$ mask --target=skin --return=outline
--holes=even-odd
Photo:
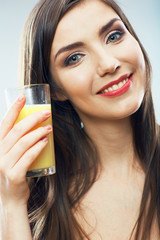
[[[25,103],[25,96],[20,96],[15,102],[10,109],[4,118],[1,123],[0,130],[0,199],[0,213],[2,217],[1,219],[0,226],[1,232],[0,230],[2,240],[17,240],[24,239],[28,240],[32,239],[28,220],[27,205],[27,201],[30,194],[27,182],[26,181],[26,174],[27,170],[39,154],[47,144],[47,140],[46,136],[52,131],[51,126],[41,127],[29,133],[28,132],[39,123],[45,121],[51,114],[48,110],[46,111],[34,113],[18,123],[14,125],[19,114]]]
[[[90,1],[88,0],[75,7],[64,16],[58,25],[52,46],[50,64],[50,70],[57,83],[62,89],[63,93],[58,96],[59,100],[69,99],[78,113],[83,123],[88,134],[96,144],[100,154],[100,158],[104,166],[110,164],[113,170],[117,169],[118,173],[122,167],[127,176],[133,164],[134,154],[132,139],[132,131],[130,123],[130,117],[140,106],[144,95],[145,77],[145,66],[143,54],[138,43],[127,30],[122,22],[118,20],[114,24],[109,30],[99,36],[99,30],[111,20],[115,18],[119,19],[119,17],[111,8],[100,1],[96,0]],[[110,98],[102,96],[97,93],[102,87],[128,73],[133,73],[133,79],[132,84],[127,92],[117,97]],[[63,52],[55,58],[58,51],[63,47],[76,42],[82,42],[83,46],[75,48],[69,51]],[[66,67],[65,63],[67,58],[77,53],[78,60],[69,62],[72,63]],[[118,31],[117,29],[124,33],[121,37],[116,35],[115,40],[111,43],[110,35]],[[121,163],[117,162],[121,155]],[[101,18],[95,18],[95,16],[101,16]],[[124,166],[122,163],[124,160]]]
[[[56,95],[60,101],[70,100],[81,119],[84,124],[85,130],[96,145],[99,153],[99,157],[101,165],[101,170],[98,179],[82,200],[79,207],[79,211],[75,211],[75,215],[79,222],[90,236],[91,240],[106,239],[106,237],[111,240],[128,240],[137,219],[144,185],[145,174],[141,168],[138,157],[134,151],[132,130],[130,121],[130,117],[140,106],[144,97],[145,79],[145,64],[142,52],[138,43],[127,30],[117,14],[108,6],[98,0],[88,0],[75,7],[66,14],[61,20],[58,25],[52,45],[50,64],[50,70],[53,77],[63,92]],[[132,73],[132,83],[128,91],[118,96],[110,98],[97,94],[103,86],[128,73]],[[114,18],[118,19],[109,30],[105,31],[99,35],[99,30]],[[61,51],[61,49],[69,45],[80,41],[82,44],[66,51]],[[124,33],[121,36],[117,33],[118,29]],[[114,35],[111,42],[111,34]]]
[[[50,65],[50,70],[57,83],[63,90],[63,94],[57,94],[58,99],[62,101],[66,99],[70,100],[84,123],[85,129],[95,143],[97,147],[102,168],[99,177],[93,186],[80,203],[80,207],[83,211],[84,217],[86,221],[82,218],[79,211],[75,212],[75,216],[87,233],[90,233],[91,240],[106,239],[106,237],[111,240],[127,240],[136,220],[140,202],[144,181],[144,174],[138,163],[139,161],[133,149],[132,132],[130,124],[130,115],[138,109],[143,99],[145,80],[144,74],[145,70],[143,55],[138,44],[132,36],[128,33],[123,24],[117,21],[109,31],[105,32],[99,36],[98,31],[109,21],[114,18],[119,18],[114,11],[103,3],[97,0],[89,0],[75,7],[65,15],[59,23],[52,46]],[[1,240],[32,240],[28,221],[27,210],[27,201],[29,197],[29,191],[25,176],[28,169],[37,156],[47,144],[46,137],[51,131],[50,127],[39,128],[31,133],[27,133],[39,123],[44,121],[50,116],[50,112],[42,112],[34,113],[14,126],[16,120],[25,103],[25,97],[21,96],[14,104],[2,121],[0,129],[0,210],[3,217],[1,221],[2,232]],[[109,82],[117,79],[125,73],[133,73],[133,80],[132,85],[126,93],[120,96],[112,98],[102,97],[96,93]],[[109,34],[121,26],[125,32],[124,36],[119,40],[113,43],[108,42]],[[55,60],[55,54],[63,47],[77,41],[83,42],[83,47],[79,47],[59,55]],[[76,65],[64,66],[64,62],[69,55],[76,52],[80,53]]]
[[[85,124],[92,124],[93,118],[96,123],[102,121],[120,119],[130,115],[137,110],[141,103],[144,95],[145,69],[144,59],[139,45],[126,29],[122,21],[116,21],[110,30],[105,32],[99,36],[98,32],[102,27],[112,19],[115,18],[119,19],[119,16],[109,7],[97,0],[83,2],[65,15],[58,25],[52,46],[51,57],[50,70],[59,85],[63,90],[65,98],[70,100]],[[133,73],[133,83],[131,89],[121,96],[113,98],[106,98],[96,94],[104,86],[110,82],[118,79],[118,78],[127,73]],[[84,46],[76,48],[60,54],[55,58],[55,56],[59,49],[75,42],[83,42]],[[117,41],[109,42],[109,34],[116,32],[117,28],[121,28],[126,33]],[[64,63],[67,57],[75,53],[79,54],[79,60],[75,61],[75,63],[65,67]],[[95,14],[96,14],[102,18],[94,18]],[[74,30],[78,28],[78,32]]]

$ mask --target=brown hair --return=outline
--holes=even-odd
[[[80,200],[90,188],[96,179],[98,172],[98,155],[94,145],[87,135],[85,131],[81,126],[80,118],[68,100],[63,102],[52,100],[52,105],[55,145],[56,163],[57,173],[53,176],[31,179],[29,181],[31,192],[30,198],[28,204],[29,217],[34,240],[71,240],[89,238],[77,222],[72,210],[75,209]],[[149,60],[143,47],[129,22],[117,4],[112,0],[100,0],[113,8],[120,17],[129,31],[138,42],[142,50],[144,56],[146,67],[146,89],[144,98],[140,108],[132,116],[132,124],[134,136],[135,150],[138,154],[141,160],[141,164],[146,174],[146,178],[140,210],[139,217],[135,225],[136,233],[136,240],[138,240],[141,233],[141,239],[145,240],[149,238],[154,216],[157,216],[159,228],[160,228],[160,196],[159,192],[160,176],[159,156],[160,152],[160,148],[158,132],[158,128],[156,124],[153,103],[151,93],[151,68]],[[64,14],[76,5],[85,0],[41,0],[35,7],[31,13],[26,24],[23,37],[21,68],[21,81],[23,80],[24,84],[37,83],[49,83],[51,87],[52,98],[54,98],[59,90],[49,71],[49,67],[51,47],[57,25]]]

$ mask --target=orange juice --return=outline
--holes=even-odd
[[[35,161],[33,163],[28,170],[29,171],[33,170],[37,170],[46,168],[55,167],[55,160],[54,147],[53,136],[53,132],[52,132],[46,137],[48,138],[48,142],[46,146],[42,151]],[[51,105],[49,104],[35,104],[33,105],[25,105],[21,111],[17,120],[16,123],[20,121],[27,116],[37,111],[41,111],[47,109],[51,110]],[[33,130],[41,126],[48,125],[52,125],[52,117],[51,117],[45,121],[44,122],[37,125]]]

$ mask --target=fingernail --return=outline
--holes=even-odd
[[[50,125],[45,125],[47,126],[43,126],[48,130],[51,131],[52,130],[52,126]]]
[[[21,102],[19,103],[23,102],[25,97],[23,96],[25,95],[20,95],[22,96],[19,96],[17,100],[19,101],[17,102]]]
[[[46,109],[41,112],[46,116],[50,116],[51,115],[51,111],[48,109]]]
[[[49,138],[46,137],[42,138],[43,143],[44,142],[47,142],[49,140],[47,139]]]

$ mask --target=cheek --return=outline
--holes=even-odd
[[[82,73],[82,71],[80,75],[76,70],[72,71],[61,71],[61,73],[56,73],[58,74],[54,75],[58,86],[62,89],[63,89],[64,95],[70,100],[71,100],[76,96],[82,95],[88,88],[85,74]]]
[[[57,83],[64,91],[66,95],[70,100],[74,97],[76,96],[76,97],[84,95],[89,92],[91,88],[90,87],[91,81],[88,80],[92,78],[91,77],[90,71],[87,70],[89,69],[83,69],[85,68],[80,66],[78,67],[77,67],[67,71],[61,71],[60,73],[56,74],[55,79],[57,79]]]
[[[132,64],[133,68],[136,68],[134,69],[145,71],[145,63],[142,51],[137,41],[129,34],[127,41],[124,42],[123,49],[123,54],[121,56],[123,61],[123,58],[128,61],[128,63]]]

